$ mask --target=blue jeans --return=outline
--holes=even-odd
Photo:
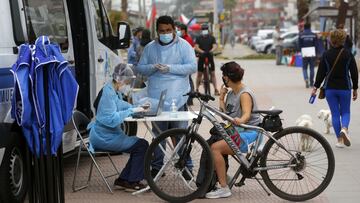
[[[149,145],[147,141],[143,139],[139,139],[134,145],[127,150],[126,150],[122,152],[129,153],[130,153],[130,157],[125,167],[122,171],[119,177],[121,179],[131,183],[140,181],[144,179],[144,161],[145,153]]]
[[[314,82],[314,75],[315,59],[316,61],[315,57],[304,57],[303,60],[303,74],[304,80],[308,81],[310,82],[310,86],[313,86]],[[308,76],[308,66],[310,66],[310,79]]]
[[[350,114],[351,94],[351,90],[344,90],[326,89],[325,91],[326,99],[328,103],[331,112],[332,118],[332,122],[335,133],[338,138],[342,127],[348,128],[350,121]]]
[[[162,132],[166,131],[166,130],[174,128],[181,128],[186,129],[188,125],[188,122],[186,121],[171,121],[173,122],[166,121],[162,121],[160,122],[152,122],[154,123],[158,126],[161,131]],[[154,155],[154,159],[152,162],[152,168],[158,170],[160,170],[163,165],[164,154],[160,147],[157,147],[155,150]],[[190,157],[187,161],[186,165],[190,171],[193,168],[192,161]],[[159,135],[159,133],[155,127],[153,125],[153,130],[152,128],[153,133],[157,136]],[[187,110],[186,106],[184,105],[183,107],[179,108],[179,111],[182,111]],[[166,142],[164,141],[160,143],[165,150],[166,144]]]

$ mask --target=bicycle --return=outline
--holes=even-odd
[[[230,189],[234,186],[240,187],[244,185],[246,179],[255,179],[266,193],[271,195],[259,180],[263,180],[268,189],[280,198],[291,201],[305,201],[315,197],[325,190],[333,177],[335,166],[335,160],[331,147],[324,137],[314,130],[303,127],[289,127],[274,133],[269,132],[261,127],[242,124],[241,127],[247,130],[256,130],[258,134],[256,141],[249,145],[249,152],[244,155],[234,143],[221,124],[215,117],[215,114],[230,122],[234,121],[231,117],[208,104],[213,97],[196,92],[187,93],[200,101],[200,110],[197,118],[195,118],[187,129],[173,129],[166,131],[157,137],[150,145],[145,156],[145,177],[152,191],[161,198],[170,202],[183,202],[190,201],[204,194],[209,185],[213,173],[212,156],[208,146],[205,141],[197,132],[204,116],[210,121],[235,153],[233,157],[240,165],[235,174],[228,184]],[[192,149],[199,150],[197,146],[201,146],[204,153],[208,160],[205,165],[207,175],[202,184],[196,184],[197,171],[185,164],[189,156],[194,161],[198,152]],[[155,178],[150,177],[152,155],[157,147],[164,141],[171,147],[164,147],[160,145],[165,154],[164,164]],[[256,111],[257,114],[276,116],[283,112],[280,110]],[[309,143],[308,147],[303,148],[301,142],[301,136],[307,136]],[[183,172],[191,177],[186,180]],[[240,181],[236,182],[240,175],[242,175]],[[262,178],[257,177],[258,173]]]
[[[212,55],[212,53],[208,52],[210,53],[204,53],[202,54],[204,58],[204,62],[203,77],[204,93],[208,95],[211,95],[211,87],[210,87],[212,82],[212,78],[210,69],[209,65],[209,55]]]

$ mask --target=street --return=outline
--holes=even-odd
[[[268,109],[272,107],[284,110],[281,115],[284,127],[295,125],[296,119],[303,114],[307,114],[311,116],[314,124],[313,128],[317,131],[323,134],[325,127],[324,122],[317,118],[317,114],[320,109],[328,109],[326,101],[316,99],[314,104],[308,104],[311,89],[306,89],[302,76],[302,68],[290,67],[284,65],[276,66],[274,60],[236,60],[245,70],[244,83],[253,90],[256,96],[259,109]],[[360,163],[357,158],[360,153],[360,111],[360,105],[359,101],[354,101],[351,107],[351,121],[349,129],[349,133],[351,140],[351,147],[340,149],[335,147],[336,139],[332,128],[329,135],[324,135],[332,147],[334,152],[336,163],[335,173],[331,183],[325,191],[319,196],[307,202],[340,202],[344,203],[357,202],[360,197],[360,177],[358,174],[358,168],[360,168]],[[65,167],[64,171],[65,183],[65,202],[164,202],[152,192],[148,192],[135,196],[123,191],[114,190],[114,194],[110,194],[107,189],[96,170],[93,171],[93,175],[89,187],[83,190],[73,193],[71,188],[74,169],[76,159],[74,155],[72,157],[65,159]],[[230,198],[218,200],[199,199],[193,202],[216,202],[220,201],[229,202],[287,202],[274,195],[268,196],[255,180],[247,180],[244,187],[238,188],[234,187],[232,190],[233,194]],[[90,159],[83,156],[78,178],[79,183],[85,183],[90,165]],[[226,53],[233,53],[228,58],[234,58],[234,53],[239,53],[236,57],[252,51],[246,47],[241,45],[237,45],[233,51],[230,46],[226,47],[223,53],[224,58]],[[109,174],[113,173],[112,168],[106,157],[99,157],[100,166],[105,174]],[[222,82],[220,68],[221,64],[230,60],[216,59],[216,73],[219,86]],[[142,124],[138,128],[138,136],[143,137],[151,142],[151,135]],[[202,136],[208,137],[208,131],[211,127],[210,122],[204,121],[199,131]],[[128,155],[124,154],[114,158],[117,166],[123,167],[128,159]],[[196,101],[194,106],[190,107],[194,110],[198,110],[198,104]],[[116,177],[109,178],[109,182],[111,185]],[[211,103],[217,106],[217,100]],[[195,79],[195,73],[192,78]]]

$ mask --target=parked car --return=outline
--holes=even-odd
[[[292,42],[293,44],[293,38],[297,37],[298,40],[298,33],[299,35],[298,31],[290,31],[285,33],[284,33],[279,37],[283,38],[283,49],[284,47],[285,49],[284,44],[286,44],[286,46],[290,46],[289,42]],[[276,49],[274,45],[273,47],[273,43],[271,46],[271,50],[270,53],[275,53],[275,49]],[[267,53],[269,53],[269,51],[264,52]],[[294,44],[293,46],[295,46]]]
[[[255,50],[259,53],[270,53],[273,42],[273,37],[272,39],[273,33],[269,33],[263,40],[259,40],[255,45]]]

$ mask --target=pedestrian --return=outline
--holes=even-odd
[[[138,27],[133,30],[133,34],[132,43],[128,50],[128,64],[133,64],[131,65],[136,66],[139,60],[137,52],[138,47],[140,47],[140,42],[142,34],[142,31],[145,29],[142,27]]]
[[[186,104],[188,97],[182,96],[190,91],[189,75],[196,72],[196,60],[194,50],[188,42],[177,36],[173,19],[169,16],[161,16],[157,19],[156,24],[157,38],[147,45],[144,50],[139,63],[136,68],[137,72],[148,77],[147,93],[149,97],[156,98],[160,98],[160,95],[163,90],[167,89],[165,104],[170,104],[175,101],[178,111],[187,111],[187,107]],[[187,128],[187,121],[177,121],[175,122],[163,121],[154,123],[162,131],[163,131],[173,128]],[[156,150],[151,173],[154,178],[162,166],[164,155],[158,146]],[[163,110],[168,111],[170,110],[170,105],[165,105]],[[154,125],[153,126],[153,131],[157,136],[159,133]],[[161,144],[165,146],[165,142]]]
[[[195,44],[192,38],[188,33],[188,30],[186,25],[184,24],[179,24],[177,27],[177,35],[184,39],[185,40],[193,47],[195,46]]]
[[[142,32],[141,38],[140,41],[140,46],[138,46],[136,52],[137,56],[136,56],[138,61],[140,60],[141,56],[146,45],[150,43],[152,41],[151,37],[151,33],[150,30],[146,29],[145,28]],[[143,88],[146,86],[145,83],[147,79],[146,77],[140,74],[136,74],[136,79],[135,79],[133,87],[136,88]],[[134,67],[133,70],[135,69]]]
[[[188,34],[187,27],[185,24],[181,24],[177,25],[177,35],[184,39],[185,40],[193,47],[195,46],[195,44],[191,36]],[[189,79],[190,83],[191,91],[194,91],[194,84],[191,75],[189,75]],[[187,103],[188,107],[189,106],[193,105],[193,98],[191,97],[189,97]]]
[[[202,27],[201,35],[196,38],[195,45],[195,49],[199,54],[198,65],[198,69],[196,81],[196,91],[198,91],[200,84],[202,80],[204,68],[205,59],[207,58],[210,66],[209,69],[211,74],[211,78],[214,88],[215,92],[213,93],[217,96],[219,96],[219,91],[217,87],[217,83],[215,73],[215,66],[213,52],[217,49],[217,45],[216,40],[209,32],[209,28],[207,24],[202,24],[201,29]]]
[[[357,99],[358,79],[358,69],[354,57],[348,49],[344,48],[344,43],[346,39],[346,32],[340,28],[330,33],[330,42],[331,48],[323,54],[319,66],[316,77],[316,80],[311,94],[315,95],[322,82],[324,81],[323,87],[325,90],[325,96],[331,112],[332,118],[332,123],[337,139],[336,147],[342,148],[351,145],[348,133],[348,129],[350,121],[350,110],[351,96],[354,101]]]
[[[122,96],[119,92],[121,89],[130,84],[134,76],[132,70],[125,64],[120,64],[115,67],[112,81],[108,83],[104,86],[103,90],[97,109],[95,120],[88,125],[90,132],[89,138],[91,151],[98,150],[102,150],[116,152],[121,152],[130,153],[130,157],[125,167],[118,178],[114,181],[114,186],[120,188],[124,188],[129,191],[135,191],[146,187],[141,182],[144,178],[144,168],[143,166],[145,153],[149,145],[147,141],[136,136],[127,136],[120,126],[123,123],[125,118],[136,112],[140,112],[147,111],[142,107],[135,107],[123,100]]]
[[[221,67],[223,77],[222,77],[225,87],[222,87],[220,92],[219,103],[220,109],[224,112],[230,112],[229,114],[235,121],[231,124],[236,126],[242,124],[254,125],[255,126],[259,125],[261,119],[259,114],[252,114],[252,110],[257,110],[257,103],[254,95],[250,89],[243,83],[244,70],[240,65],[235,62],[228,62]],[[224,159],[224,155],[234,155],[233,151],[227,143],[222,138],[211,145],[211,148],[214,161],[215,169],[219,184],[213,191],[209,192],[204,196],[207,198],[222,198],[231,196],[231,191],[227,184],[226,175],[226,164]],[[247,145],[256,140],[257,135],[256,131],[246,133],[248,137],[246,141],[241,134],[246,132],[240,132],[235,135],[230,135],[235,144],[241,149],[245,147],[247,152]]]
[[[305,23],[304,27],[304,31],[299,33],[299,47],[302,52],[303,58],[302,57],[303,77],[305,82],[305,86],[306,88],[313,87],[314,81],[314,70],[316,59],[316,54],[317,39],[317,35],[311,31],[311,24],[309,23]],[[305,52],[303,48],[313,49],[313,51],[314,55],[309,54],[304,55],[304,51]],[[310,77],[309,79],[308,72],[308,66],[310,69]]]
[[[278,25],[275,28],[275,30],[272,35],[273,39],[273,43],[276,49],[276,65],[281,65],[281,60],[283,53],[283,48],[282,44],[283,40],[281,37],[280,28]]]

